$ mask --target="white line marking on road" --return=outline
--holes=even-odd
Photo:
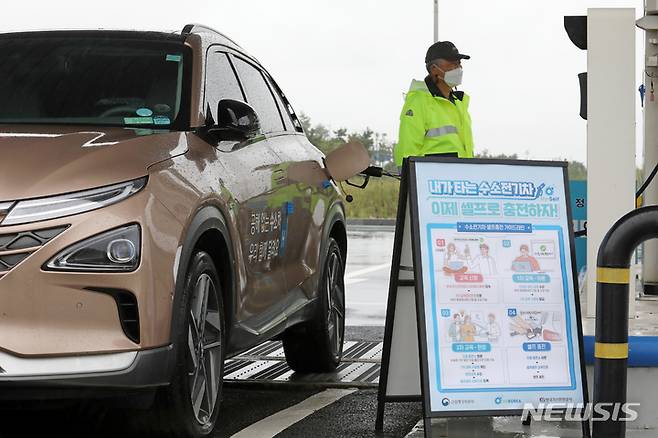
[[[369,279],[365,278],[346,278],[344,282],[346,286],[367,281]]]
[[[385,263],[383,264],[377,265],[359,270],[350,272],[345,275],[345,279],[347,279],[361,276],[362,275],[369,273],[374,272],[387,267],[390,269],[391,264],[389,263]]]
[[[230,438],[250,438],[255,437],[264,438],[273,437],[279,433],[317,411],[335,402],[344,397],[357,391],[357,389],[328,389],[306,399],[298,404],[276,413],[255,423],[235,434]]]
[[[347,304],[346,302],[348,308],[353,307],[362,307],[366,306],[379,307],[383,307],[387,306],[387,303],[367,302],[361,302],[351,301],[347,300]]]

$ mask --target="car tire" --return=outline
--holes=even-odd
[[[200,251],[195,254],[191,261],[185,279],[182,302],[186,304],[176,311],[183,312],[178,321],[183,321],[173,336],[176,359],[174,374],[170,386],[161,389],[156,397],[154,409],[155,422],[150,425],[152,431],[178,437],[199,438],[211,435],[218,419],[222,393],[225,351],[225,314],[218,272],[210,256],[205,252]]]
[[[344,265],[343,256],[335,239],[329,238],[319,281],[316,315],[313,320],[298,325],[291,328],[284,333],[283,344],[286,360],[291,369],[300,373],[327,372],[334,371],[342,359],[345,322],[345,306]]]

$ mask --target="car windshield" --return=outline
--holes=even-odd
[[[2,37],[0,43],[0,123],[84,124],[168,128],[181,124],[183,85],[185,47],[182,42],[159,40],[154,41],[104,37]]]

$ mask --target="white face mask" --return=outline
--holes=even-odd
[[[443,79],[446,84],[451,87],[455,87],[462,84],[463,74],[463,70],[462,66],[457,68],[443,73],[445,74]],[[439,69],[442,71],[444,70]]]

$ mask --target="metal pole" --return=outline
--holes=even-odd
[[[439,40],[438,30],[439,26],[439,0],[434,0],[434,42],[438,42]]]
[[[636,104],[634,92],[636,79],[635,66],[635,31],[634,27],[635,13],[632,8],[589,8],[587,22],[587,68],[588,72],[587,97],[587,214],[588,218],[587,249],[588,278],[587,285],[587,317],[595,317],[596,285],[596,259],[600,244],[605,234],[618,218],[635,208],[635,144]],[[611,89],[610,84],[616,84]]]
[[[611,418],[614,412],[619,413],[623,404],[627,401],[628,324],[630,263],[633,252],[638,245],[648,239],[658,237],[658,205],[635,210],[619,219],[607,233],[600,246],[597,261],[595,348],[594,387],[594,406],[598,406],[610,414],[610,418],[605,421],[593,421],[593,436],[597,438],[625,438],[626,423],[618,418]]]
[[[658,100],[651,101],[651,84],[658,85],[658,79],[653,79],[643,72],[643,77],[646,90],[644,102],[644,158],[643,173],[645,180],[658,162],[658,127],[656,123],[658,119]],[[649,241],[644,244],[643,259],[643,272],[644,292],[653,295],[658,294],[658,241]],[[658,32],[647,29],[645,37],[645,61],[648,57],[658,55],[658,46],[650,43],[649,39],[658,37]],[[658,188],[655,183],[648,186],[643,195],[644,205],[658,205]],[[646,67],[645,71],[654,77],[658,72],[657,68]]]

